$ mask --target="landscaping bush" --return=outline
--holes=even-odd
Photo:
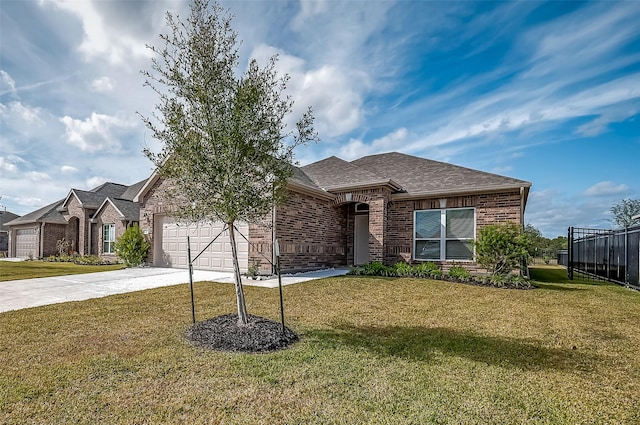
[[[434,276],[441,275],[442,273],[438,265],[432,262],[422,262],[412,267],[413,275],[415,277],[426,278]]]
[[[413,276],[414,269],[411,265],[405,262],[399,262],[394,264],[392,268],[395,276],[402,277],[408,277]]]
[[[463,267],[458,265],[453,265],[446,274],[440,270],[439,266],[431,262],[420,263],[413,266],[405,262],[400,262],[396,263],[391,267],[386,266],[378,261],[365,264],[361,266],[351,267],[348,275],[361,276],[404,277],[423,278],[427,278],[486,286],[502,287],[522,289],[529,289],[533,288],[529,280],[522,276],[514,274],[495,274],[491,276],[475,276]]]
[[[482,228],[478,233],[477,239],[474,243],[477,263],[484,267],[490,272],[492,276],[501,275],[509,275],[515,270],[521,270],[524,260],[528,256],[529,239],[519,225],[503,223],[503,224],[490,225]]]
[[[73,255],[59,255],[57,256],[50,256],[42,259],[43,261],[50,262],[60,262],[73,263],[79,265],[108,265],[113,264],[113,262],[105,260],[96,255],[79,256],[79,255],[71,256]]]
[[[121,237],[117,239],[114,246],[116,255],[129,267],[135,267],[143,264],[147,255],[150,245],[146,239],[139,226],[135,225],[128,228]]]
[[[470,272],[463,267],[457,265],[453,265],[449,270],[446,276],[456,279],[464,280],[468,280],[472,277],[471,276]]]

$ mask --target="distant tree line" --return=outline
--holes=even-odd
[[[525,234],[527,235],[529,243],[529,255],[534,258],[542,258],[545,263],[549,263],[551,259],[555,259],[557,256],[557,251],[567,249],[568,244],[568,240],[566,236],[558,236],[552,239],[544,237],[540,231],[531,224],[527,224],[525,227]]]

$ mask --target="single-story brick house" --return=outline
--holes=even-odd
[[[240,225],[239,230],[250,242],[242,241],[239,247],[242,270],[256,264],[264,271],[272,269],[265,257],[272,259],[275,238],[279,241],[282,270],[291,271],[361,264],[375,260],[390,264],[403,260],[409,262],[432,261],[447,267],[454,262],[463,263],[469,268],[475,268],[472,241],[481,227],[502,221],[523,224],[524,214],[531,183],[525,181],[399,153],[393,152],[365,157],[348,162],[334,156],[296,169],[289,183],[289,195],[285,204],[276,208],[265,220],[271,226]],[[143,185],[133,200],[139,203],[141,227],[152,243],[147,263],[160,266],[186,267],[186,236],[191,235],[193,254],[201,251],[223,229],[220,223],[181,224],[170,217],[176,203],[164,195],[170,182],[154,174]],[[223,234],[193,265],[197,268],[223,270],[231,270],[230,249]]]
[[[57,242],[64,238],[69,244],[69,252],[84,255],[96,254],[108,259],[115,259],[113,244],[126,228],[139,222],[139,208],[137,203],[133,202],[133,198],[144,184],[146,179],[131,186],[107,182],[89,191],[71,189],[66,198],[55,202],[5,224],[9,227],[9,257],[30,257],[39,258],[58,254]]]

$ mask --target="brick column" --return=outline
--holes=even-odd
[[[369,257],[370,261],[377,261],[384,262],[384,248],[387,224],[387,198],[384,194],[377,197],[369,202]]]

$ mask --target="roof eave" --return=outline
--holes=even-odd
[[[519,191],[523,188],[525,189],[527,194],[531,185],[530,183],[515,186],[491,187],[483,187],[471,189],[457,190],[452,190],[448,189],[444,190],[436,190],[427,192],[409,193],[399,193],[391,194],[391,198],[394,200],[415,199],[420,199],[437,197],[456,196],[475,195],[487,193],[496,193],[508,191]]]
[[[153,186],[157,182],[160,177],[160,174],[156,168],[138,192],[133,198],[133,202],[141,203],[147,193]]]
[[[327,200],[332,200],[334,196],[331,194],[321,189],[315,189],[305,185],[300,184],[295,182],[289,181],[287,184],[288,189],[298,192],[321,198]]]
[[[393,190],[402,190],[402,186],[390,179],[388,180],[376,181],[359,184],[351,185],[344,185],[325,187],[324,189],[329,192],[345,192],[353,190],[357,190],[373,188],[382,187],[388,187]]]

